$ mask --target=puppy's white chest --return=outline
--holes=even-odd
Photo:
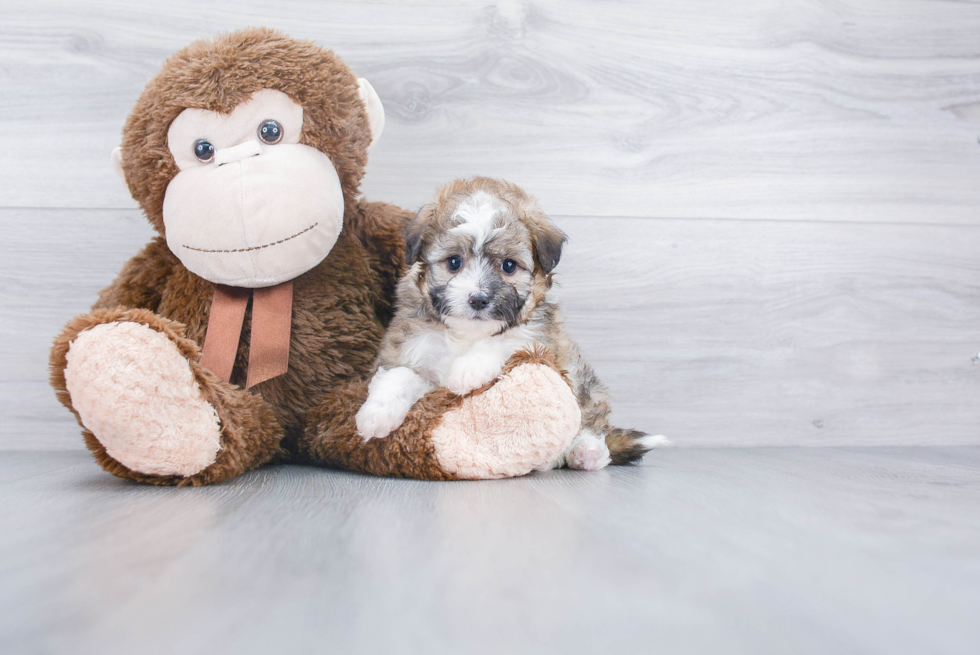
[[[448,372],[454,360],[458,355],[444,332],[427,331],[405,342],[401,355],[401,365],[410,367],[418,372],[424,379],[437,386],[444,386]]]
[[[422,378],[437,386],[454,386],[458,389],[470,385],[461,383],[456,378],[471,377],[480,382],[474,386],[480,386],[498,374],[505,361],[519,349],[532,347],[535,342],[533,331],[520,328],[491,336],[490,326],[485,325],[463,325],[464,329],[449,329],[427,330],[404,342],[400,364],[415,369]],[[448,384],[455,379],[457,384]]]

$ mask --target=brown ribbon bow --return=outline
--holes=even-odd
[[[293,282],[289,281],[272,287],[254,289],[216,285],[211,308],[200,364],[229,383],[237,353],[249,297],[253,297],[250,345],[246,388],[250,388],[262,382],[282,374],[288,370],[288,365],[292,308]]]

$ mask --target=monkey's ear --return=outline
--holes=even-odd
[[[424,243],[423,240],[424,234],[435,214],[437,205],[434,203],[429,203],[421,208],[413,219],[409,221],[404,233],[406,242],[405,255],[405,261],[408,266],[412,266],[421,256]]]
[[[111,152],[111,160],[113,168],[125,185],[126,183],[125,174],[122,165],[123,161],[122,148],[118,146]]]
[[[370,147],[377,142],[383,131],[385,123],[385,113],[380,98],[370,83],[365,78],[358,78],[359,94],[366,107],[369,125],[372,139]]]
[[[557,265],[561,257],[563,245],[567,240],[567,235],[553,224],[543,213],[537,212],[531,223],[531,231],[538,262],[546,274],[551,272]]]

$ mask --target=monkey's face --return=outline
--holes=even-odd
[[[329,157],[316,148],[300,143],[303,125],[303,107],[278,90],[263,89],[227,113],[185,108],[172,123],[167,134],[167,144],[179,171],[166,188],[163,205],[163,219],[168,246],[190,271],[214,283],[243,287],[261,287],[274,285],[294,278],[319,264],[334,246],[343,225],[344,198],[339,177]]]

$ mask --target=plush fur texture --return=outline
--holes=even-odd
[[[371,133],[356,77],[340,59],[312,42],[296,40],[269,29],[249,29],[194,43],[169,58],[141,95],[123,128],[122,165],[131,193],[155,228],[163,234],[162,206],[166,185],[179,172],[167,145],[167,132],[171,123],[184,109],[193,108],[228,113],[260,89],[271,89],[283,92],[304,107],[304,127],[301,142],[329,155],[340,178],[347,208],[355,204],[371,141]]]
[[[220,446],[220,427],[216,410],[204,400],[188,361],[165,334],[136,322],[112,322],[98,325],[80,333],[72,343],[67,354],[66,385],[84,426],[98,434],[108,454],[129,468],[151,474],[190,476],[215,462]]]
[[[479,395],[466,397],[458,411],[447,414],[442,422],[432,433],[432,441],[439,463],[444,470],[464,479],[489,479],[519,476],[549,465],[569,447],[572,436],[578,431],[581,415],[572,395],[554,393],[569,382],[542,356],[521,351],[516,361],[528,360],[517,367],[511,366],[506,377]]]
[[[403,269],[403,226],[411,214],[393,206],[356,200],[371,137],[356,77],[333,54],[313,44],[294,40],[269,30],[255,28],[196,43],[169,59],[141,96],[123,130],[123,167],[130,190],[159,235],[126,265],[114,282],[101,293],[92,314],[73,320],[57,340],[51,356],[52,382],[62,401],[75,412],[63,375],[71,342],[86,328],[118,320],[141,323],[173,340],[194,371],[204,400],[214,407],[222,426],[221,449],[214,463],[192,475],[153,475],[148,471],[134,471],[112,457],[88,429],[86,441],[104,467],[118,475],[161,484],[201,484],[219,481],[284,455],[306,427],[307,414],[318,405],[326,392],[369,371],[386,322],[391,319],[394,288]],[[303,105],[305,114],[301,141],[329,155],[342,182],[345,202],[344,228],[331,252],[319,265],[295,279],[289,372],[257,386],[253,393],[244,391],[251,318],[248,312],[230,385],[222,382],[198,366],[214,285],[188,271],[166,245],[161,207],[166,186],[178,171],[166,142],[170,123],[185,107],[227,112],[264,87],[282,91]]]
[[[358,381],[329,394],[319,408],[312,413],[309,427],[298,445],[300,458],[304,461],[380,475],[438,480],[498,478],[525,474],[558,456],[569,444],[577,431],[579,416],[566,374],[557,368],[551,355],[542,351],[522,351],[511,357],[505,366],[503,377],[465,399],[443,388],[430,391],[412,407],[401,426],[383,439],[362,440],[356,431],[355,414],[367,397],[368,381]]]
[[[367,381],[384,328],[392,318],[395,287],[404,270],[404,226],[412,214],[390,205],[360,201],[357,194],[371,137],[357,79],[329,50],[267,30],[254,28],[195,43],[169,59],[141,96],[123,130],[122,165],[129,188],[159,235],[125,265],[115,281],[102,292],[91,313],[72,319],[55,341],[50,358],[51,382],[59,399],[82,423],[85,442],[102,468],[125,479],[159,485],[199,485],[221,482],[268,462],[293,459],[372,473],[438,480],[460,477],[442,467],[431,433],[463,400],[443,389],[420,400],[397,437],[366,444],[357,435],[353,417],[366,396]],[[264,87],[283,92],[304,107],[302,142],[328,155],[341,180],[345,206],[343,228],[333,248],[322,262],[294,280],[289,372],[244,390],[251,318],[248,311],[230,383],[226,383],[198,364],[215,285],[190,272],[167,247],[162,218],[163,193],[178,170],[166,143],[170,122],[187,107],[227,112]],[[125,398],[86,388],[103,371],[115,369],[113,325],[128,325],[126,332],[138,335],[167,361],[157,370],[120,371],[113,383],[126,392],[147,388],[155,377],[182,399],[173,406],[177,421],[184,411],[213,413],[220,427],[220,444],[210,463],[214,437],[199,429],[181,430],[183,440],[197,433],[205,443],[186,447],[183,455],[159,455],[159,445],[180,439],[159,425],[139,425],[139,408],[125,407]],[[84,372],[77,377],[68,367],[76,354]],[[544,404],[566,402],[541,391]],[[166,409],[155,398],[151,413],[156,416]],[[571,398],[571,390],[564,386],[551,394]],[[99,355],[92,355],[92,341],[100,342]],[[133,355],[141,363],[150,348]]]
[[[203,398],[217,413],[221,429],[221,448],[214,463],[191,475],[161,475],[133,470],[109,455],[105,448],[90,430],[83,429],[84,441],[100,465],[109,472],[120,477],[157,485],[197,486],[223,481],[268,462],[282,454],[280,446],[283,436],[283,430],[273,407],[261,397],[224,382],[198,364],[200,349],[198,343],[184,336],[184,326],[144,309],[127,309],[119,307],[111,310],[97,310],[72,320],[55,341],[50,358],[52,384],[60,401],[73,412],[84,428],[84,424],[72,401],[65,376],[68,352],[72,342],[85,330],[104,324],[127,322],[138,323],[164,335],[174,343],[179,353],[187,359]]]

